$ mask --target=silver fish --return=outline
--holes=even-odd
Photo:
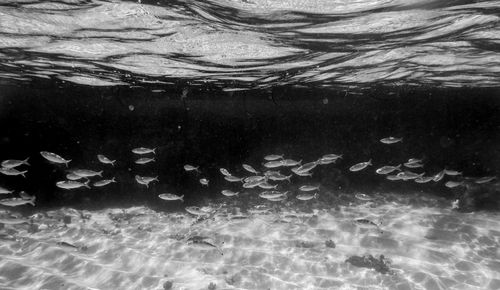
[[[1,166],[5,168],[12,168],[17,167],[21,165],[29,165],[27,166],[31,165],[28,163],[29,157],[23,160],[5,160],[1,162]]]
[[[64,180],[66,181],[60,181],[56,183],[56,186],[63,189],[74,189],[82,187],[90,188],[89,184],[88,186],[89,181],[88,181],[84,183],[76,181],[68,180]]]
[[[420,176],[422,177],[418,177],[415,179],[413,180],[417,183],[426,183],[432,181],[434,177],[432,176],[426,176],[428,177]]]
[[[407,163],[422,163],[423,160],[421,159],[412,158],[408,159]]]
[[[222,174],[226,176],[231,176],[231,175],[228,170],[224,168],[221,168],[219,169]]]
[[[371,165],[372,165],[372,160],[370,159],[369,161],[365,162],[361,162],[354,165],[349,168],[350,171],[355,172],[362,170]]]
[[[144,158],[140,158],[135,161],[136,164],[146,164],[151,162],[155,162],[155,158],[151,158],[143,157]]]
[[[9,190],[5,188],[0,186],[0,194],[10,194],[14,192],[14,190]]]
[[[296,161],[292,159],[285,159],[282,161],[283,165],[283,166],[290,167],[297,166],[301,165],[302,161],[303,160]]]
[[[325,154],[327,155],[323,155],[320,159],[331,159],[335,160],[337,159],[341,159],[343,155],[341,154],[342,155],[332,154]]]
[[[461,175],[463,173],[461,172],[457,172],[459,171],[445,169],[444,172],[446,175],[453,176]]]
[[[287,196],[285,195],[282,196],[274,198],[268,198],[267,200],[275,202],[282,201],[287,199]]]
[[[67,168],[68,167],[68,163],[71,162],[71,158],[70,160],[67,160],[58,155],[54,153],[45,151],[41,151],[40,153],[42,157],[43,157],[47,160],[53,163],[61,164],[65,164]]]
[[[111,178],[113,179],[106,179],[94,182],[93,185],[95,187],[100,187],[105,186],[111,183],[116,183],[115,177]]]
[[[474,182],[478,184],[482,184],[490,182],[498,177],[494,176],[484,176],[486,177],[482,177],[475,180]]]
[[[243,178],[239,178],[231,175],[227,176],[224,176],[224,179],[230,182],[242,182],[243,180]]]
[[[422,173],[418,174],[410,171],[402,171],[404,172],[400,172],[396,175],[402,180],[409,180],[418,178],[423,176],[426,173]]]
[[[280,155],[273,154],[269,155],[268,155],[263,158],[268,161],[272,161],[280,159],[283,159],[284,155]]]
[[[286,176],[287,175],[277,174],[273,174],[275,175],[271,175],[270,174],[269,179],[275,181],[279,181],[288,180],[288,182],[291,182],[291,179],[292,175]]]
[[[244,182],[248,182],[261,181],[266,179],[266,177],[262,176],[249,176],[244,179]]]
[[[3,175],[14,176],[20,175],[26,178],[25,173],[29,172],[27,171],[20,171],[14,168],[2,168],[4,167],[0,168],[0,173],[5,174]]]
[[[438,182],[442,180],[444,178],[445,172],[443,169],[442,171],[441,171],[433,176],[433,180],[434,182]]]
[[[198,181],[204,186],[208,186],[209,184],[209,180],[205,178],[202,178]]]
[[[283,166],[283,162],[282,160],[279,160],[275,161],[270,161],[263,164],[266,168],[275,168]]]
[[[258,174],[260,173],[251,166],[247,164],[242,164],[242,167],[247,171],[251,173]]]
[[[266,182],[265,179],[261,179],[263,180],[255,180],[247,182],[246,181],[243,185],[243,188],[253,188],[258,186],[262,183]]]
[[[158,176],[154,177],[145,177],[137,175],[135,175],[135,180],[136,178],[137,183],[144,185],[148,188],[150,183],[154,181],[159,181]]]
[[[445,186],[449,188],[453,188],[464,185],[464,182],[462,181],[459,182],[455,181],[447,181],[445,184]]]
[[[278,185],[276,184],[277,185],[272,185],[266,182],[262,182],[258,184],[259,187],[263,189],[276,189]]]
[[[401,164],[397,166],[385,166],[378,168],[375,172],[382,175],[388,174],[396,170],[400,170],[401,166]]]
[[[367,219],[358,219],[354,221],[358,226],[362,228],[373,229],[380,229],[379,225]]]
[[[181,200],[179,201],[184,202],[184,198],[183,200],[184,195],[179,196],[175,194],[168,193],[165,193],[158,195],[159,198],[165,200],[170,201]]]
[[[190,171],[194,171],[199,172],[199,166],[197,167],[187,164],[185,165],[184,166],[184,170],[188,172]]]
[[[389,137],[381,139],[380,138],[380,142],[386,144],[392,144],[400,142],[404,139],[403,138]]]
[[[0,200],[0,203],[1,205],[13,207],[28,204],[32,204],[30,205],[35,206],[35,203],[36,197],[33,196],[33,198],[28,200],[29,199],[17,198],[9,198]]]
[[[408,162],[403,164],[405,165],[404,166],[408,168],[420,168],[424,166],[424,165],[418,162],[411,162],[413,163]]]
[[[103,171],[96,171],[85,169],[75,169],[70,172],[78,176],[86,178],[89,177],[98,176],[102,177],[102,175]]]
[[[302,165],[298,167],[295,167],[291,169],[295,174],[300,173],[304,173],[310,171],[315,168],[318,164],[318,162],[316,161],[312,162],[310,162]]]
[[[317,192],[313,194],[298,194],[296,197],[297,199],[305,201],[310,200],[314,198],[316,198],[317,199],[319,195],[318,194]]]
[[[75,174],[71,172],[67,174],[66,173],[66,178],[69,180],[78,180],[83,178],[84,177]]]
[[[321,158],[317,160],[317,161],[319,165],[325,165],[333,163],[337,162],[336,161],[336,159]]]
[[[310,191],[319,190],[319,186],[305,185],[302,186],[298,189],[301,191]]]
[[[105,156],[101,154],[97,155],[97,157],[101,163],[106,164],[111,164],[113,167],[116,160],[111,160]]]
[[[287,195],[288,192],[272,191],[264,191],[259,194],[259,197],[267,199],[270,199],[282,197],[282,196]]]
[[[198,236],[194,236],[187,239],[187,244],[190,245],[200,247],[204,249],[216,249],[222,256],[223,254],[223,253],[220,247],[216,245],[212,239],[205,237]]]
[[[294,172],[296,175],[301,176],[305,176],[312,177],[313,173],[311,172],[306,171],[304,172]]]
[[[239,192],[234,192],[230,190],[222,190],[221,193],[225,196],[230,197],[235,196],[239,194]]]
[[[365,194],[361,193],[356,193],[355,196],[357,199],[364,201],[369,201],[373,199],[373,198]]]
[[[155,154],[155,152],[156,148],[151,149],[149,148],[143,147],[133,148],[132,151],[133,153],[141,155],[146,154],[152,153]]]
[[[388,175],[387,174],[386,179],[393,181],[402,180],[402,178],[400,178],[397,174],[395,175]]]

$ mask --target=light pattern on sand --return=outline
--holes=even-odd
[[[34,214],[33,225],[7,225],[0,231],[0,289],[162,289],[166,281],[173,281],[173,289],[207,289],[209,283],[215,283],[218,289],[485,289],[498,289],[500,282],[500,220],[498,214],[486,213],[463,214],[451,211],[447,201],[426,197],[421,198],[387,195],[376,197],[373,201],[363,202],[350,197],[327,208],[315,200],[302,203],[268,203],[271,212],[245,216],[245,210],[239,212],[226,201],[213,218],[196,222],[196,218],[184,212],[156,212],[144,207],[90,211],[63,209]],[[382,255],[391,260],[392,274],[381,274],[371,269],[354,267],[344,261],[350,256],[363,254]],[[185,243],[190,235],[208,236],[221,248],[223,255],[215,248],[201,248]],[[381,230],[359,228],[352,220],[365,218],[382,223]],[[335,241],[335,248],[325,246],[327,240]],[[65,225],[63,216],[71,216],[71,223]],[[79,247],[63,246],[59,242],[66,242]]]

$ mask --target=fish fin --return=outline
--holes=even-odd
[[[32,205],[33,206],[35,206],[36,197],[34,195],[33,197],[28,203]]]
[[[402,164],[400,164],[394,168],[397,170],[401,170],[401,168]]]
[[[368,165],[372,165],[372,160],[371,158],[368,162]]]
[[[116,160],[114,160],[110,162],[113,167],[114,167],[114,162],[115,164]]]
[[[25,173],[27,173],[27,171],[23,172],[20,174],[25,178],[26,178]]]
[[[152,149],[153,154],[156,154],[155,150],[158,148],[156,147]]]
[[[160,176],[156,176],[156,178],[155,176],[153,180],[158,181],[159,183],[159,181],[158,177]]]
[[[102,170],[98,172],[98,176],[102,177],[103,170],[102,172]]]
[[[65,165],[68,169],[68,166],[69,168],[68,163],[72,161],[73,160],[67,160],[65,163]]]
[[[92,188],[88,185],[90,181],[91,180],[87,180],[84,184],[85,187],[89,189]]]
[[[30,157],[28,157],[24,160],[23,161],[24,164],[29,166],[30,165],[29,162],[28,163]]]
[[[183,202],[184,202],[184,195],[181,195],[180,197],[180,201]]]

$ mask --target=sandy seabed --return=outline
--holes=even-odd
[[[221,204],[204,205],[218,210],[208,218],[200,220],[186,212],[158,212],[145,207],[119,208],[91,211],[65,208],[33,214],[31,224],[5,225],[0,231],[0,289],[267,289],[500,289],[500,214],[491,212],[463,213],[452,211],[448,202],[432,197],[411,197],[393,194],[375,195],[372,201],[357,200],[325,208],[317,200],[293,202],[260,202],[270,211],[248,213],[247,209],[242,210],[228,198]],[[366,254],[388,258],[391,273],[382,274],[373,269],[354,266],[346,261],[350,256]],[[353,220],[365,218],[381,224],[380,229],[359,227]],[[188,239],[194,236],[208,237],[216,247],[188,243]],[[5,209],[1,211],[2,217],[18,215]]]

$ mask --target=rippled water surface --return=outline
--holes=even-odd
[[[140,1],[103,1],[89,0],[39,1],[7,0],[0,3],[0,78],[28,81],[33,78],[54,78],[82,84],[95,85],[140,84],[149,83],[164,84],[175,80],[190,81],[194,84],[225,84],[225,88],[234,87],[264,87],[279,84],[334,86],[361,86],[373,83],[396,84],[429,84],[443,86],[498,86],[500,78],[500,1],[365,0],[361,1],[341,0],[293,0],[271,1],[266,0]]]
[[[479,289],[497,289],[500,285],[500,224],[498,214],[484,213],[465,214],[451,211],[448,201],[425,196],[411,197],[385,193],[372,195],[374,200],[365,202],[341,195],[335,202],[334,208],[328,209],[314,200],[301,203],[274,204],[268,201],[269,212],[248,214],[246,209],[239,210],[238,203],[225,199],[224,204],[214,203],[209,206],[218,209],[213,218],[199,221],[186,212],[157,212],[141,207],[95,211],[64,209],[35,214],[32,225],[8,225],[1,236],[0,255],[0,288],[5,289],[162,289],[167,281],[173,282],[173,289],[207,289],[212,282],[219,289]],[[384,255],[389,262],[390,272],[383,275],[372,269],[357,267],[345,262],[351,255]],[[186,239],[195,235],[209,237],[220,249],[186,244]],[[361,228],[352,221],[364,217],[381,223],[380,230]],[[244,206],[251,210],[256,205],[264,203],[249,196],[251,201]],[[335,245],[324,243],[329,240],[333,241]],[[62,241],[74,246],[63,246]]]

